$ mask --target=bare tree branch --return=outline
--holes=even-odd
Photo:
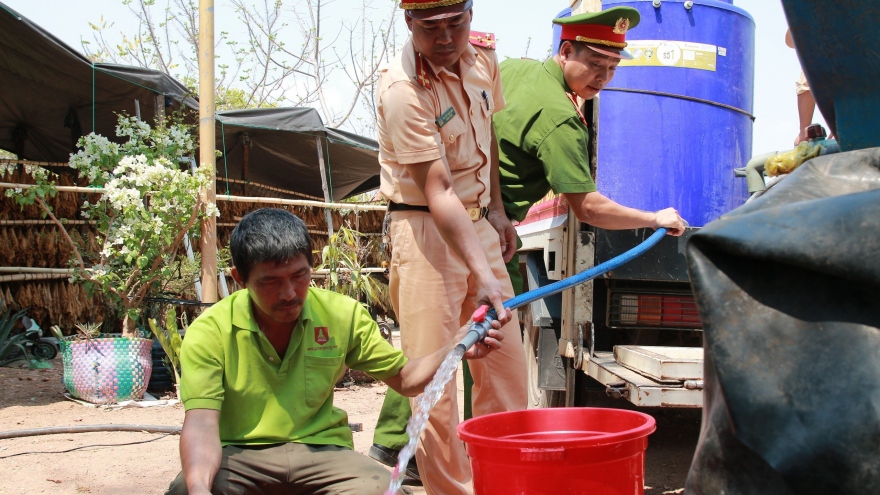
[[[329,127],[340,127],[347,123],[359,108],[368,110],[366,129],[375,129],[375,88],[380,66],[396,54],[398,42],[394,28],[396,4],[385,0],[361,0],[356,19],[342,4],[329,0],[287,0],[293,3],[284,4],[281,0],[229,0],[242,30],[233,34],[221,31],[215,41],[218,58],[215,84],[218,108],[245,108],[281,105],[315,105]],[[81,39],[83,50],[90,59],[146,67],[164,72],[183,81],[190,89],[198,86],[198,8],[196,0],[166,0],[163,7],[154,0],[124,0],[138,24],[136,32],[111,36],[114,24],[101,19],[90,26],[93,32],[90,40]],[[328,38],[325,26],[339,26],[338,31]],[[387,2],[377,9],[372,5],[374,1]]]

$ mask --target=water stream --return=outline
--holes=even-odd
[[[448,354],[423,393],[417,399],[415,408],[407,426],[408,442],[400,452],[397,465],[391,473],[391,481],[384,495],[397,495],[401,487],[408,463],[414,454],[420,437],[426,426],[430,412],[442,396],[446,386],[456,373],[460,362],[466,349],[460,344]]]

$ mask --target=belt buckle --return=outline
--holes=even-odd
[[[474,208],[467,208],[467,211],[469,216],[471,220],[475,222],[481,219],[482,215],[481,214],[481,208],[477,207],[472,207]]]

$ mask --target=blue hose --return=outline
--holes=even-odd
[[[650,237],[634,248],[612,259],[574,276],[530,291],[510,299],[502,304],[507,309],[514,309],[544,298],[593,279],[607,272],[617,268],[640,256],[659,242],[668,231],[664,228],[658,228]],[[470,330],[458,345],[468,349],[487,335],[492,320],[496,319],[496,312],[490,309],[484,322],[476,322],[472,323]]]

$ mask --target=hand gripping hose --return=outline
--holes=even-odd
[[[664,228],[658,228],[650,237],[634,248],[612,259],[583,272],[563,280],[530,291],[510,299],[502,304],[507,309],[514,309],[544,298],[593,279],[609,271],[617,268],[640,256],[659,242],[668,231]],[[464,347],[465,351],[487,336],[492,321],[497,319],[496,312],[487,306],[482,306],[474,313],[473,322],[468,332],[462,340],[456,347]]]

